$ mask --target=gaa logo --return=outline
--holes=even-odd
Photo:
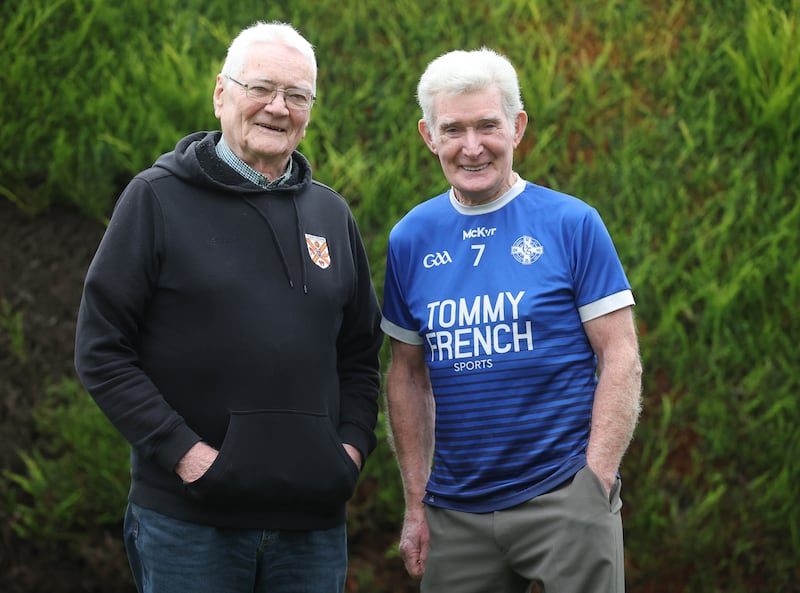
[[[524,265],[530,265],[539,259],[543,253],[543,247],[541,243],[534,238],[527,236],[522,236],[515,241],[511,249],[511,253],[516,260]]]
[[[423,264],[425,268],[431,268],[436,267],[450,263],[454,262],[453,261],[450,255],[447,251],[442,252],[438,252],[434,254],[427,254],[423,259]]]

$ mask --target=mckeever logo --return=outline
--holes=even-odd
[[[452,263],[453,261],[450,255],[447,251],[443,251],[432,254],[427,254],[423,259],[423,264],[425,268],[430,268]]]
[[[495,228],[480,227],[475,229],[465,230],[463,232],[462,240],[491,237],[495,235],[497,229]]]

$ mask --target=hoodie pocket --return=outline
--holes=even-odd
[[[311,504],[324,508],[335,508],[352,497],[359,473],[358,468],[347,454],[327,415],[291,411],[266,410],[232,413],[226,435],[217,458],[205,475],[197,481],[184,485],[190,496],[199,501],[211,503],[255,505],[274,504],[287,504],[294,507]]]

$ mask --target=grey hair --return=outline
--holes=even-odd
[[[241,73],[245,65],[251,46],[257,43],[279,43],[298,50],[309,62],[312,67],[313,79],[313,91],[316,92],[317,64],[313,47],[291,24],[275,21],[268,23],[259,21],[241,31],[231,43],[227,51],[227,55],[221,73],[237,78]]]
[[[513,122],[518,114],[523,108],[518,79],[515,69],[507,58],[488,48],[483,47],[478,50],[467,51],[461,50],[452,51],[436,58],[429,64],[420,79],[417,89],[417,99],[428,128],[435,131],[435,99],[440,94],[456,95],[493,88],[500,89],[504,112],[509,121]]]

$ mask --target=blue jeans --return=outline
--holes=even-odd
[[[124,529],[125,545],[138,593],[173,593],[185,591],[195,593],[283,593],[343,593],[347,567],[346,525],[342,525],[329,530],[309,531],[227,529],[184,522],[129,503],[125,516]]]

